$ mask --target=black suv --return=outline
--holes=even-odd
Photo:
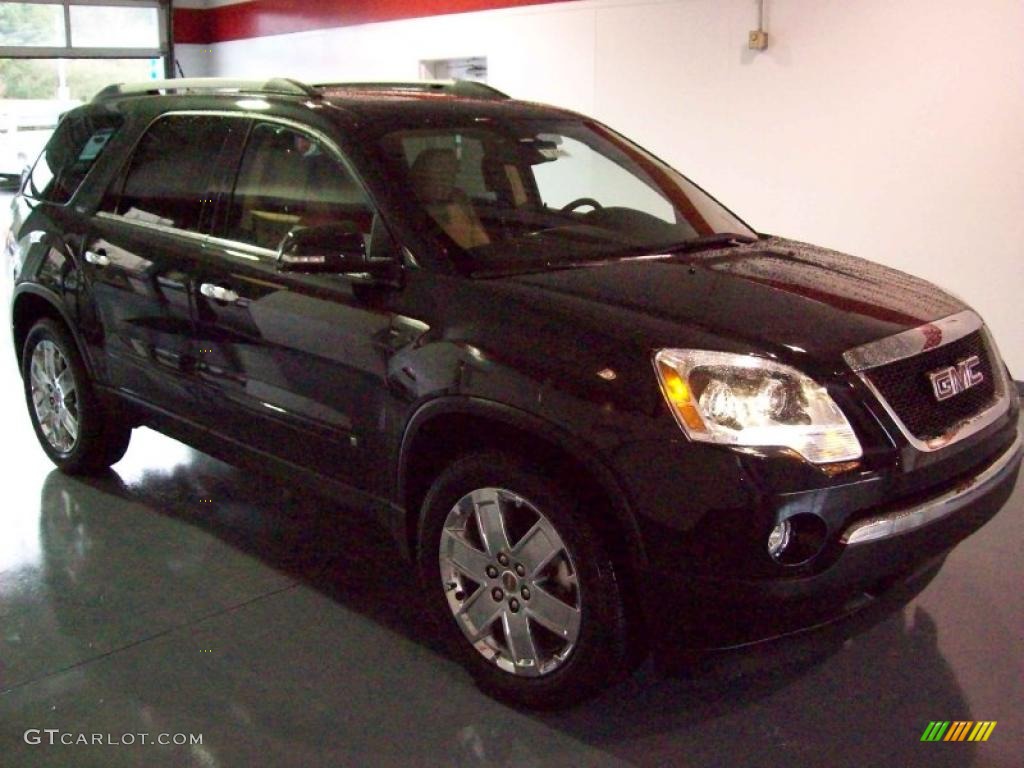
[[[573,703],[624,675],[643,653],[737,645],[831,619],[896,585],[935,571],[948,550],[994,515],[1011,493],[1021,460],[1017,391],[982,320],[959,300],[924,281],[870,262],[756,232],[674,169],[599,122],[561,109],[515,101],[483,85],[406,85],[185,80],[112,87],[64,117],[14,203],[12,328],[33,424],[45,452],[67,473],[104,469],[124,455],[133,427],[145,424],[222,458],[266,470],[376,510],[420,571],[427,607],[482,688],[508,701],[544,708]]]

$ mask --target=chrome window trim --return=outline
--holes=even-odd
[[[361,177],[336,143],[325,132],[296,120],[270,115],[257,111],[237,111],[217,109],[186,109],[163,112],[154,118],[140,131],[131,151],[127,153],[118,175],[123,177],[130,169],[130,165],[141,141],[157,122],[165,118],[175,116],[206,116],[241,119],[256,122],[279,124],[310,136],[320,142],[350,175],[362,192],[374,213],[378,216],[380,209]],[[245,242],[132,218],[106,211],[97,211],[95,215],[100,218],[131,224],[155,231],[184,237],[228,249],[234,249],[276,261],[277,251]],[[246,94],[239,94],[237,98],[246,99]]]
[[[259,123],[279,124],[310,136],[325,146],[333,157],[338,161],[355,182],[374,210],[379,212],[379,207],[361,176],[336,142],[326,132],[301,121],[269,114],[256,110],[188,109],[163,111],[149,123],[139,135],[140,141],[158,120],[173,116],[206,116],[247,119]],[[242,101],[252,101],[253,95],[241,93],[230,95]],[[128,163],[134,155],[135,148],[133,147]]]
[[[96,214],[97,217],[154,231],[186,238],[204,245],[211,245],[216,246],[232,255],[249,260],[266,259],[275,263],[278,255],[276,251],[247,243],[199,233],[192,231],[132,218],[119,214],[102,211]]]
[[[322,143],[349,174],[363,193],[375,215],[382,216],[381,209],[364,180],[336,142],[325,132],[300,121],[250,110],[200,109],[185,109],[162,112],[151,120],[139,133],[131,149],[126,155],[115,178],[123,177],[128,170],[140,142],[157,121],[170,116],[210,116],[243,119],[252,121],[280,124],[311,136]],[[227,249],[233,249],[257,256],[276,260],[278,252],[245,242],[129,218],[106,211],[98,211],[93,215],[115,221],[123,222],[169,234],[182,236]],[[419,268],[420,264],[414,255],[392,233],[391,238],[401,247],[404,265],[411,268]],[[238,98],[249,98],[244,94],[239,94]]]
[[[249,259],[254,258],[263,258],[276,263],[278,256],[277,251],[241,241],[212,236],[206,237],[206,243],[216,246],[226,251],[236,251],[243,258]]]
[[[202,243],[206,243],[210,238],[210,236],[197,232],[147,221],[105,211],[100,211],[95,214],[95,217],[128,224],[150,230],[182,237]]]
[[[840,540],[843,545],[855,545],[888,538],[918,529],[941,519],[961,509],[989,491],[994,486],[1005,478],[1006,474],[1014,469],[1013,462],[1021,457],[1022,437],[1018,434],[1013,444],[988,466],[970,479],[958,484],[954,489],[922,503],[854,523],[843,532]]]
[[[979,316],[970,309],[953,315],[847,351],[843,356],[844,360],[878,401],[907,441],[920,452],[934,452],[977,433],[993,424],[1009,410],[1011,401],[1010,392],[1011,383],[994,340]],[[928,440],[921,440],[912,433],[867,375],[872,369],[915,356],[929,350],[944,346],[980,330],[988,350],[995,385],[994,400],[989,407],[954,425],[942,435]]]
[[[182,237],[199,243],[203,245],[215,245],[227,251],[236,251],[244,258],[265,258],[275,262],[278,255],[275,251],[246,243],[212,236],[192,231],[132,218],[100,210],[95,217],[130,225],[158,232]]]
[[[261,122],[279,124],[308,135],[322,143],[351,176],[376,212],[380,209],[361,176],[336,142],[326,133],[319,129],[297,120],[269,114],[256,110],[198,109],[178,109],[162,112],[153,118],[138,134],[136,141],[128,153],[120,170],[121,175],[127,171],[141,141],[158,121],[174,116],[189,116],[198,117],[209,116],[250,120],[256,123]],[[246,101],[253,101],[253,95],[240,93],[229,95],[239,100]]]

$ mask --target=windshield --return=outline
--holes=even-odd
[[[599,124],[572,120],[519,120],[478,118],[467,125],[394,130],[380,138],[390,180],[401,185],[408,216],[458,262],[473,271],[515,269],[653,254],[704,239],[721,242],[723,232],[745,238],[756,237],[749,227],[680,174]]]

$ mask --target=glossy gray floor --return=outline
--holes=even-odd
[[[956,550],[932,584],[905,607],[854,637],[832,635],[732,657],[701,674],[666,681],[645,667],[626,685],[569,713],[537,715],[513,711],[480,695],[460,668],[438,652],[422,615],[412,577],[383,533],[360,515],[273,481],[236,470],[152,432],[138,430],[128,456],[103,479],[71,479],[51,470],[31,433],[6,332],[0,345],[0,446],[5,494],[0,516],[0,766],[328,766],[355,765],[499,766],[670,765],[719,766],[1020,766],[1024,711],[1022,683],[1024,487],[994,521]],[[65,739],[94,734],[124,742],[128,733],[202,735],[202,745],[61,745],[40,732],[41,745],[25,743],[28,730],[58,729]],[[996,720],[998,724],[987,743],[920,743],[920,735],[930,720]]]

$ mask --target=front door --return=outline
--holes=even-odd
[[[374,227],[374,211],[364,191],[335,150],[320,139],[291,127],[268,122],[255,125],[241,161],[234,190],[195,279],[198,362],[196,372],[203,394],[207,425],[250,447],[331,476],[362,490],[380,494],[386,480],[375,458],[383,453],[387,365],[396,317],[394,306],[400,295],[396,290],[360,286],[341,275],[308,275],[279,272],[276,258],[279,242],[291,228],[346,222],[364,234],[369,248],[380,252],[380,238],[389,238],[382,226]]]

